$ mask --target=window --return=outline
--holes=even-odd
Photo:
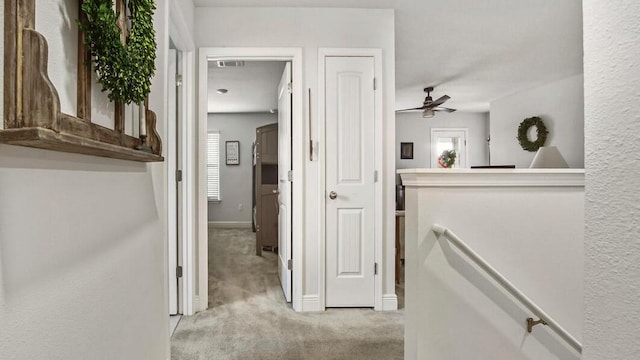
[[[219,151],[219,140],[220,136],[219,131],[209,131],[207,137],[207,196],[209,201],[220,201],[220,185],[219,166],[220,162]]]

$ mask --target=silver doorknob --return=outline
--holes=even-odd
[[[335,191],[331,191],[329,194],[330,199],[334,200],[335,199],[337,198],[337,193]]]

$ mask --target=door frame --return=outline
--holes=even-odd
[[[178,58],[181,57],[181,51],[176,49],[168,48],[168,54],[167,91],[169,96],[166,103],[167,107],[167,129],[166,154],[165,158],[167,170],[167,210],[168,214],[167,229],[167,259],[168,263],[167,276],[169,284],[169,315],[182,314],[181,308],[184,301],[180,292],[181,288],[177,279],[177,267],[183,263],[179,257],[184,236],[177,231],[183,227],[178,225],[184,221],[178,217],[182,212],[178,196],[180,184],[176,184],[176,176],[170,176],[177,168],[182,149],[178,149],[182,141],[177,135],[183,130],[178,128],[183,119],[178,112],[182,110],[181,97],[183,89],[178,89],[176,85],[179,68],[181,64]],[[176,290],[175,314],[172,310],[171,302],[172,296],[172,284],[175,280]],[[173,245],[176,249],[174,254],[170,251]],[[174,256],[175,264],[171,261]]]
[[[326,57],[373,57],[375,82],[374,100],[375,104],[374,113],[374,163],[377,179],[375,183],[374,216],[374,260],[378,267],[378,271],[374,278],[374,309],[378,311],[383,310],[383,280],[385,272],[384,263],[383,233],[384,227],[383,197],[384,169],[383,158],[384,154],[383,129],[383,92],[382,49],[376,48],[319,48],[318,53],[318,107],[319,129],[318,135],[320,144],[326,144],[325,83],[325,77]],[[319,229],[318,262],[319,266],[318,277],[319,310],[326,310],[326,177],[326,147],[319,152],[319,169],[318,174],[319,194]]]
[[[198,154],[206,154],[207,108],[207,82],[201,79],[208,79],[208,62],[219,60],[270,61],[290,61],[292,65],[292,155],[292,171],[293,175],[292,194],[296,194],[292,200],[292,208],[297,210],[292,212],[292,306],[295,311],[302,311],[303,246],[304,226],[304,166],[305,152],[304,141],[305,137],[304,130],[303,65],[303,53],[302,48],[277,47],[273,48],[247,47],[205,47],[199,49],[199,61],[198,122]],[[204,158],[198,157],[198,249],[208,249],[206,182],[206,162]],[[208,301],[208,254],[206,250],[198,252],[199,267],[198,271],[199,277],[198,291],[199,295],[199,310],[206,310]]]
[[[183,179],[181,183],[183,196],[179,205],[182,209],[181,243],[177,244],[183,269],[182,288],[179,292],[179,311],[184,315],[193,315],[195,311],[197,298],[195,289],[195,267],[194,236],[196,228],[195,214],[196,164],[195,159],[196,155],[195,130],[193,125],[195,98],[195,59],[194,55],[195,45],[180,5],[173,0],[169,4],[169,35],[181,57],[179,64],[182,80],[180,99],[182,106],[179,113],[180,152],[183,169]],[[175,175],[166,164],[167,187],[175,181]],[[176,222],[176,218],[171,216],[171,212],[167,210],[167,232],[171,222]],[[167,143],[175,140],[167,136]],[[168,246],[168,232],[165,242]],[[168,298],[167,299],[167,314],[169,309]],[[168,259],[165,259],[165,267],[168,263]]]

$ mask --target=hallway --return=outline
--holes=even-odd
[[[403,311],[385,312],[375,312],[370,309],[333,309],[320,313],[295,313],[285,301],[277,275],[277,256],[265,250],[262,257],[255,256],[255,234],[249,229],[209,229],[209,309],[190,317],[183,317],[171,340],[172,360],[275,359],[382,359],[386,360],[403,359]]]

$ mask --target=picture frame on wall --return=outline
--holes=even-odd
[[[403,159],[413,159],[413,142],[401,142],[400,151],[400,158]]]
[[[225,151],[226,165],[238,165],[240,164],[239,149],[239,141],[226,141],[225,144]]]

